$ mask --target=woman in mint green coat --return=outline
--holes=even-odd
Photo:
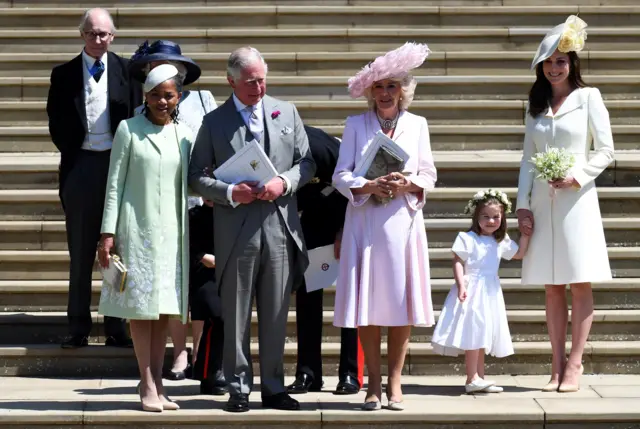
[[[130,319],[132,338],[141,376],[139,391],[143,409],[147,411],[158,411],[180,408],[166,397],[162,383],[162,368],[165,353],[168,319],[175,317],[186,323],[188,299],[188,258],[187,173],[192,142],[190,129],[177,122],[177,107],[182,91],[182,82],[174,65],[165,64],[155,68],[150,72],[144,85],[145,99],[145,114],[121,122],[115,135],[111,156],[99,250],[99,259],[102,267],[108,267],[110,252],[118,254],[128,271],[123,292],[104,282],[99,307],[99,314]]]

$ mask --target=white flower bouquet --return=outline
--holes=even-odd
[[[574,166],[575,160],[574,156],[563,148],[551,148],[547,147],[545,152],[535,154],[530,161],[533,164],[537,179],[541,179],[547,181],[551,181],[564,178],[568,175],[570,169]]]

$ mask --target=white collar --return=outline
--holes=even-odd
[[[232,96],[235,106],[237,111],[240,112],[244,111],[248,106],[243,103],[239,100],[234,92]],[[262,99],[254,106],[256,106],[256,110],[261,113],[262,108],[262,104],[263,100]]]
[[[96,60],[95,58],[88,55],[84,49],[83,48],[82,53],[83,61],[85,65],[85,66],[89,71],[93,67]],[[100,59],[100,60],[103,64],[104,65],[106,71],[108,56],[108,52],[105,52]]]

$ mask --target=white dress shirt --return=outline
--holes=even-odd
[[[249,118],[251,114],[247,108],[248,106],[241,102],[234,93],[232,96],[236,109],[240,114],[245,124],[249,127]],[[264,115],[263,102],[262,98],[256,105],[255,113],[260,123],[264,124]],[[227,199],[233,207],[237,206],[239,203],[233,201],[232,194],[233,188],[236,184],[230,184],[227,189]],[[288,195],[291,191],[291,184],[288,178],[282,175],[278,176],[286,183],[286,189],[283,195]],[[268,131],[264,130],[263,132],[263,136]]]

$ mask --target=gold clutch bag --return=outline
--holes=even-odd
[[[119,292],[123,292],[125,290],[125,286],[127,274],[127,270],[126,267],[118,255],[112,254],[109,257],[109,264],[108,268],[102,270],[103,279],[108,285],[114,289]]]

